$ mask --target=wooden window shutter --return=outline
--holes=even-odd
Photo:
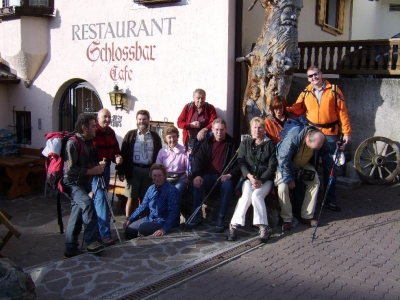
[[[340,0],[338,1],[337,14],[337,30],[339,34],[343,34],[344,30],[344,20],[345,4],[345,0]]]
[[[317,0],[317,25],[324,26],[325,24],[326,16],[327,0]]]

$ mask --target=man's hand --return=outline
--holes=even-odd
[[[90,169],[89,168],[86,174],[87,175],[101,175],[103,173],[105,165],[99,165],[94,167]]]
[[[287,183],[289,188],[290,189],[294,189],[295,187],[295,181],[292,181]]]
[[[126,231],[126,229],[131,223],[131,221],[127,220],[123,225],[123,230]]]
[[[200,122],[198,121],[194,121],[190,123],[190,127],[193,128],[200,128]]]
[[[200,141],[205,139],[206,135],[208,130],[205,128],[204,128],[200,130],[197,135],[197,140]]]
[[[157,236],[155,237],[159,236],[163,236],[166,232],[162,229],[158,230],[153,233],[153,236]]]
[[[348,136],[345,135],[343,138],[343,142],[340,148],[340,150],[344,151],[342,150],[344,150],[346,145],[349,143],[350,143],[351,139],[351,136],[350,135]]]
[[[232,175],[230,174],[224,174],[226,175],[222,175],[216,180],[218,181],[219,179],[222,183],[223,182],[232,178]]]
[[[125,180],[125,176],[123,175],[118,175],[118,177],[119,181],[123,182]]]
[[[119,165],[123,163],[123,159],[122,156],[118,155],[115,156],[116,164]]]
[[[198,176],[195,178],[194,178],[193,182],[193,186],[197,188],[200,188],[203,182],[203,181],[202,177]]]

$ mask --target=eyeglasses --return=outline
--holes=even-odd
[[[307,76],[308,78],[312,78],[314,76],[319,76],[320,74],[320,72],[316,72],[316,73],[308,75]]]

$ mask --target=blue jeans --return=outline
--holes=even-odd
[[[235,186],[233,180],[230,179],[223,182],[219,182],[215,187],[220,189],[220,208],[219,217],[223,219],[226,215],[227,209],[229,205],[231,199],[234,193]],[[199,188],[193,187],[193,213],[200,205],[203,200],[204,191],[209,192],[216,182],[220,175],[216,174],[206,174],[202,176],[203,180],[203,185]],[[196,218],[200,218],[201,214],[201,209],[196,217]]]
[[[146,236],[151,235],[156,231],[162,228],[162,224],[157,222],[154,222],[146,221],[146,218],[141,218],[131,223],[126,229],[125,234],[127,238],[136,238],[139,234],[143,236]]]
[[[97,222],[97,218],[93,202],[88,194],[91,190],[89,185],[87,186],[77,185],[71,182],[63,181],[65,192],[72,198],[71,203],[71,211],[67,227],[65,240],[66,250],[74,251],[79,247],[78,237],[82,229],[82,225],[84,225],[84,241],[89,246],[92,242],[96,241],[98,228]]]
[[[329,150],[327,149],[322,149],[318,150],[318,157],[321,157],[322,164],[323,170],[323,176],[324,190],[326,193],[327,186],[329,181],[330,173],[334,165],[333,156],[337,146],[338,136],[332,136],[326,135],[326,140],[329,146]],[[325,204],[336,204],[336,176],[333,176],[330,188],[328,192],[327,198]]]
[[[94,175],[92,182],[92,191],[96,193],[94,197],[94,203],[98,221],[98,227],[100,236],[102,239],[111,237],[110,224],[110,213],[107,201],[108,201],[108,189],[110,178],[110,165],[107,165],[103,172],[103,176],[105,185],[106,185],[104,190],[102,186],[100,181],[98,185],[97,184],[99,177]],[[95,190],[97,185],[97,191]]]
[[[178,181],[175,185],[175,186],[178,190],[180,194],[180,197],[182,203],[182,200],[185,196],[185,194],[187,190],[187,182]]]

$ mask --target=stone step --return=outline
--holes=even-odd
[[[336,182],[336,187],[339,189],[343,189],[352,190],[356,189],[360,187],[362,182],[360,180],[347,177],[339,176],[338,175]]]

